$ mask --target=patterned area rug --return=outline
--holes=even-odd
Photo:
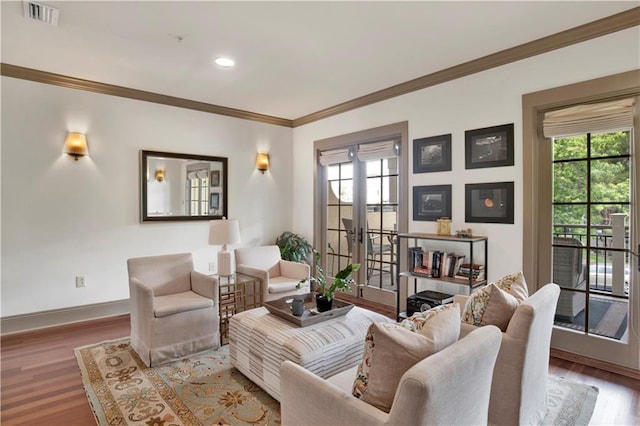
[[[280,410],[279,403],[235,369],[231,367],[228,346],[153,368],[146,367],[129,344],[129,339],[125,338],[74,349],[81,371],[85,390],[99,425],[149,425],[156,426],[201,425],[280,425]]]
[[[280,425],[280,404],[230,365],[228,345],[211,351],[153,368],[146,367],[130,346],[128,338],[118,339],[74,349],[79,364],[86,393],[99,425],[141,425],[164,426],[200,425]],[[568,426],[588,424],[594,409],[598,393],[597,388],[572,382],[566,379],[550,376],[547,385],[549,410],[543,425]]]
[[[548,376],[547,385],[547,402],[548,412],[543,422],[543,425],[564,426],[573,426],[588,425],[594,410],[599,391],[597,387],[577,383],[561,377]]]

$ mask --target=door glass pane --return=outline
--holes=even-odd
[[[327,166],[327,182],[326,189],[327,193],[326,220],[325,238],[327,243],[325,272],[328,277],[333,277],[351,261],[352,251],[352,238],[347,238],[352,235],[346,231],[345,221],[350,221],[353,216],[353,163],[348,163]]]
[[[554,163],[553,168],[553,202],[587,202],[587,161],[576,161],[574,162],[566,162]]]
[[[591,134],[591,157],[603,157],[621,155],[625,155],[630,153],[630,131],[619,131],[621,132],[601,133]]]
[[[582,158],[586,158],[587,152],[587,139],[586,135],[580,135],[578,136],[554,139],[553,144],[553,149],[554,161],[561,160]]]
[[[587,210],[586,204],[561,204],[552,206],[553,212],[553,237],[572,237],[577,239],[584,243],[586,236]]]
[[[591,161],[591,202],[628,202],[630,193],[630,182],[628,178],[630,173],[629,164],[629,157],[622,158],[595,160]]]
[[[394,248],[397,218],[397,170],[389,167],[396,165],[395,159],[367,161],[366,168],[367,173],[366,182],[366,240],[364,241],[366,249],[365,262],[367,285],[390,290],[395,289],[395,268]]]

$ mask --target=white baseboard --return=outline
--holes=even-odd
[[[101,318],[126,314],[130,313],[129,304],[129,299],[67,308],[44,311],[0,318],[0,334],[5,335],[40,329],[55,326],[79,322]]]

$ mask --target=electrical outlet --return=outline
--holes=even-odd
[[[210,261],[208,265],[209,265],[209,272],[212,273],[216,271],[216,262],[214,261]]]
[[[85,277],[83,276],[76,276],[75,280],[76,288],[80,288],[85,287]]]

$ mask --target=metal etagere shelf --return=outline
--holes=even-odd
[[[476,288],[486,284],[488,256],[488,238],[483,236],[463,237],[422,233],[399,233],[397,236],[396,259],[404,259],[402,251],[412,247],[422,247],[429,246],[436,250],[440,247],[448,247],[461,245],[466,258],[468,252],[467,262],[473,265],[480,261],[483,268],[483,278],[474,280],[473,272],[466,278],[443,276],[436,277],[413,272],[410,266],[398,264],[396,273],[397,293],[396,315],[398,319],[405,317],[406,312],[400,312],[401,300],[401,285],[407,285],[407,295],[408,291],[409,280],[413,280],[413,294],[417,293],[418,280],[425,280],[465,286],[470,294]],[[407,244],[402,243],[402,239],[407,239]],[[412,241],[413,245],[408,244]],[[408,257],[410,262],[413,260]]]

